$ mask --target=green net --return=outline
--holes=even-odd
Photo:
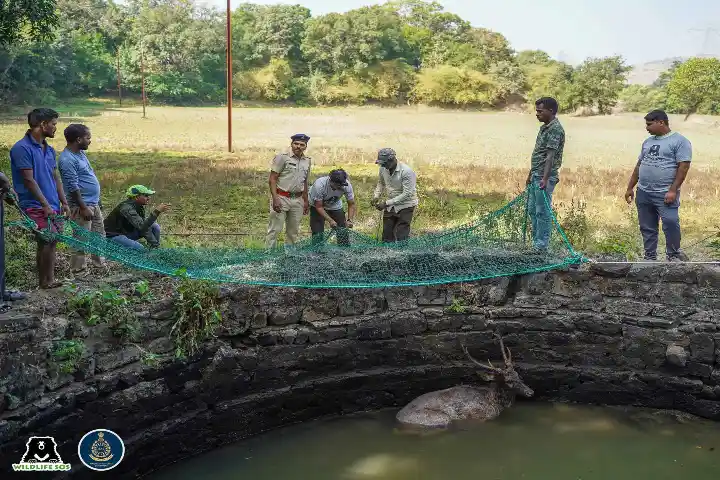
[[[74,249],[102,256],[128,266],[168,275],[176,275],[180,272],[192,278],[239,284],[277,286],[325,288],[361,288],[395,286],[412,286],[462,282],[550,270],[583,262],[584,258],[573,249],[550,207],[544,192],[532,186],[500,209],[463,225],[428,234],[415,236],[403,242],[383,243],[374,237],[349,229],[332,229],[293,245],[282,245],[274,249],[229,247],[130,249],[100,235],[86,230],[69,220],[63,221],[59,234],[46,229],[39,232],[46,240],[57,240]],[[533,247],[533,216],[529,209],[545,214],[550,235],[548,250],[539,251]],[[35,225],[26,217],[20,225],[30,229]]]

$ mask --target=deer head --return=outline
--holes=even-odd
[[[488,360],[488,365],[477,360],[469,354],[466,346],[462,343],[462,348],[467,357],[474,363],[483,370],[492,374],[498,380],[515,393],[520,394],[526,397],[531,397],[535,392],[523,382],[519,375],[515,370],[512,361],[510,350],[504,346],[502,338],[499,334],[494,334],[499,340],[504,363],[504,367],[500,368],[495,366]]]

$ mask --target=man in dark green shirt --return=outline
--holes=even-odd
[[[531,217],[532,225],[533,245],[536,250],[546,251],[548,247],[552,228],[552,212],[547,206],[551,205],[553,191],[559,180],[559,170],[562,164],[563,152],[565,141],[565,131],[556,116],[558,111],[558,102],[552,97],[543,97],[536,101],[536,117],[542,124],[539,130],[535,146],[531,158],[531,165],[526,184],[534,186],[528,190],[528,213]],[[544,197],[547,196],[547,204]]]
[[[149,202],[150,198],[155,192],[142,185],[134,185],[129,188],[127,192],[128,199],[117,205],[104,221],[104,225],[107,238],[129,248],[140,250],[145,249],[137,240],[144,238],[150,248],[157,248],[160,244],[160,228],[156,221],[160,214],[169,210],[170,206],[165,204],[160,204],[146,219],[145,214],[145,207]]]

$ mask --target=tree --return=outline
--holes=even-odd
[[[55,9],[56,4],[55,0],[5,0],[0,2],[0,45],[7,45],[15,43],[26,35],[33,40],[47,40],[53,37],[53,29],[58,25],[58,19]]]
[[[667,87],[669,106],[678,112],[686,113],[685,120],[692,114],[698,112],[704,104],[720,102],[720,60],[713,58],[691,58],[677,68]]]
[[[516,58],[517,63],[522,66],[535,65],[543,66],[547,66],[551,65],[556,62],[545,52],[541,50],[524,50],[517,53]]]
[[[619,96],[625,85],[631,67],[626,66],[622,57],[589,58],[574,72],[571,92],[573,104],[582,107],[597,108],[599,114],[608,114],[617,103]]]
[[[343,14],[332,13],[309,20],[301,46],[303,55],[310,67],[327,74],[358,74],[371,65],[381,61],[399,58],[405,51],[405,45],[402,33],[400,17],[383,6],[372,6],[349,11]]]

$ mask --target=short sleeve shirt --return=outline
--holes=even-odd
[[[671,132],[663,136],[653,136],[644,140],[638,160],[640,164],[638,188],[649,193],[667,193],[675,179],[679,162],[690,162],[692,158],[692,146],[689,140],[679,133]]]
[[[334,211],[343,209],[341,197],[345,195],[348,201],[354,201],[354,192],[351,184],[348,180],[348,185],[339,190],[334,190],[331,186],[328,175],[316,180],[310,189],[309,198],[311,205],[316,201],[323,201],[323,209]]]
[[[11,148],[10,153],[12,181],[19,198],[20,207],[24,209],[33,208],[42,208],[41,204],[25,186],[22,175],[22,170],[32,169],[34,178],[51,208],[56,211],[60,211],[60,203],[54,173],[57,164],[55,150],[45,142],[42,144],[36,141],[29,132]]]
[[[543,176],[547,154],[551,150],[556,151],[553,165],[551,169],[551,176],[557,176],[562,163],[565,140],[565,134],[564,129],[556,117],[546,125],[542,125],[539,130],[531,159],[531,174]]]
[[[303,155],[300,159],[291,153],[281,153],[276,155],[272,162],[271,171],[279,173],[279,177],[277,183],[277,188],[292,193],[299,193],[303,191],[305,182],[309,175],[311,166],[311,158]]]

